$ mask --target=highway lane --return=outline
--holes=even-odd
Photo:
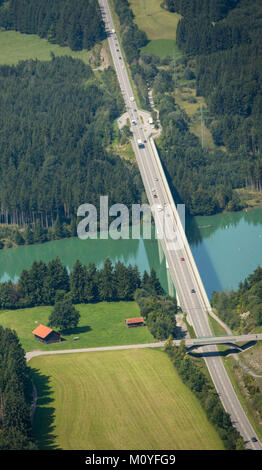
[[[174,226],[183,241],[183,248],[171,251],[168,248],[170,242],[165,233],[161,241],[169,267],[183,311],[189,315],[197,336],[212,336],[206,312],[212,310],[210,305],[186,240],[174,206],[174,202],[166,181],[161,165],[154,149],[154,145],[150,140],[146,142],[144,148],[138,148],[137,140],[141,139],[143,143],[146,139],[135,101],[129,98],[134,96],[116,35],[112,31],[114,27],[110,11],[106,0],[99,0],[107,28],[110,33],[108,40],[114,64],[131,123],[134,118],[137,124],[132,127],[134,139],[133,146],[149,202],[152,205],[168,203],[171,214],[169,219]],[[249,422],[239,401],[227,374],[221,358],[217,355],[218,351],[216,346],[206,346],[204,350],[205,354],[205,361],[217,391],[225,408],[230,415],[233,422],[243,437],[248,443],[247,447],[254,449],[262,449],[261,442],[251,442],[251,437],[256,436],[254,430]],[[161,213],[155,212],[155,222],[160,234],[162,229]],[[157,199],[153,197],[152,188],[156,189]],[[182,256],[186,261],[181,261]],[[193,288],[196,292],[192,293]]]

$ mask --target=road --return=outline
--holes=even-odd
[[[134,140],[133,138],[132,144],[150,205],[154,208],[154,216],[157,229],[159,234],[164,233],[161,241],[168,265],[176,290],[182,310],[188,314],[190,318],[197,337],[212,336],[208,320],[207,312],[211,312],[211,307],[197,269],[172,197],[153,139],[147,139],[139,115],[133,92],[116,33],[111,31],[115,29],[107,0],[98,0],[108,35],[108,41],[117,76],[123,96],[130,121],[134,120],[136,124],[132,126]],[[243,437],[247,448],[255,450],[262,450],[262,446],[242,407],[234,390],[216,346],[205,346],[205,361],[214,384],[226,411],[230,414],[232,422]],[[172,250],[172,243],[167,230],[163,230],[163,226],[173,229],[177,232],[177,241],[182,240],[181,247]],[[164,210],[160,212],[155,208],[156,204],[164,208],[167,203],[169,217]],[[144,147],[140,149],[137,143],[138,138],[144,143]],[[252,442],[251,437],[256,437],[258,442]]]
[[[138,349],[151,347],[152,348],[164,348],[166,341],[160,341],[156,342],[126,345],[106,346],[100,347],[80,348],[60,350],[55,350],[47,351],[37,350],[31,351],[26,353],[26,359],[28,363],[33,357],[44,355],[63,354],[71,353],[94,352],[99,352],[119,350],[132,349]],[[251,335],[226,336],[205,338],[193,339],[177,340],[172,341],[177,347],[183,340],[186,347],[191,347],[195,345],[199,345],[208,344],[212,342],[220,344],[243,341],[249,341],[262,340],[262,334],[257,335],[249,334]]]

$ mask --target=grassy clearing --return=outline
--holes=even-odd
[[[177,52],[178,50],[175,40],[169,39],[156,39],[158,40],[153,40],[149,42],[146,46],[141,49],[142,52],[146,53],[153,54],[162,58],[166,56],[173,56],[175,51]]]
[[[176,40],[176,31],[178,22],[181,16],[175,13],[171,13],[160,7],[161,1],[159,0],[130,0],[130,3],[135,16],[135,21],[140,29],[146,32],[147,36],[150,41],[142,50],[142,52],[154,54],[160,57],[173,56],[174,52],[178,50],[175,40]]]
[[[181,17],[182,16],[176,13],[171,13],[161,7],[161,0],[130,0],[130,3],[135,16],[135,21],[140,29],[146,32],[147,36],[149,40],[163,39],[167,39],[176,40],[176,33],[177,25]]]
[[[188,388],[184,386],[170,360],[164,352],[146,349],[93,353],[86,353],[61,356],[49,356],[34,358],[29,363],[38,392],[39,399],[34,422],[34,433],[38,441],[40,449],[62,449],[69,450],[128,449],[223,449],[222,444],[216,432],[207,420],[206,416],[198,401]]]
[[[136,302],[101,302],[97,304],[83,304],[75,306],[81,315],[79,325],[68,334],[63,336],[64,340],[60,343],[45,345],[36,341],[31,332],[40,324],[47,325],[49,316],[53,308],[52,306],[47,306],[5,311],[0,311],[0,324],[4,327],[12,328],[17,332],[23,348],[27,351],[36,350],[50,350],[93,347],[117,345],[134,344],[145,343],[154,341],[153,337],[147,327],[133,328],[126,328],[124,319],[140,316],[140,311]],[[77,341],[72,338],[79,337]]]
[[[55,56],[62,56],[66,55],[83,60],[87,65],[89,62],[89,53],[86,51],[73,51],[68,47],[61,47],[58,45],[49,43],[46,39],[42,39],[35,35],[24,34],[14,31],[0,31],[0,64],[7,64],[9,65],[16,64],[21,60],[37,59],[45,61],[47,60],[51,60],[51,52],[55,54]]]

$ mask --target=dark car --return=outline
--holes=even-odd
[[[256,437],[252,437],[251,440],[253,442],[257,442],[257,438]]]
[[[195,289],[193,289],[192,288],[191,293],[196,293]]]

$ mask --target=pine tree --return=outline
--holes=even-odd
[[[94,263],[90,263],[87,268],[86,277],[86,281],[84,291],[84,298],[85,302],[98,302],[99,300],[98,285],[98,275],[96,267]]]
[[[29,245],[34,243],[34,238],[33,233],[29,225],[28,225],[25,230],[24,233],[24,237],[26,245]]]
[[[85,290],[87,279],[87,271],[86,266],[83,266],[79,260],[77,260],[74,265],[72,271],[70,275],[70,290],[72,295],[73,303],[84,303],[85,301]]]
[[[115,300],[116,296],[115,277],[113,271],[112,263],[110,259],[106,259],[103,268],[100,270],[99,275],[98,287],[99,289],[99,298],[102,300],[107,301],[111,301]]]

